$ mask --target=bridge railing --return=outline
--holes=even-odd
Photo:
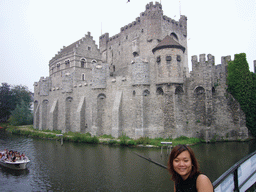
[[[232,191],[239,192],[243,192],[245,191],[253,185],[256,181],[256,151],[255,151],[242,159],[235,164],[218,178],[217,180],[213,182],[213,184],[215,192],[234,192]]]

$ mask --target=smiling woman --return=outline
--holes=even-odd
[[[199,165],[192,149],[189,147],[185,145],[177,145],[172,151],[169,158],[168,165],[168,170],[172,176],[172,179],[175,183],[174,188],[174,192],[213,192],[213,187],[211,183],[211,182],[207,176],[202,174],[199,170]]]

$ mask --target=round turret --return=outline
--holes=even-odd
[[[185,48],[176,41],[171,37],[167,35],[152,51],[154,53],[155,57],[155,61],[157,76],[157,84],[170,83],[183,83],[183,60],[184,56]]]

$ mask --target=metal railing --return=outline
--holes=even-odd
[[[242,159],[235,164],[218,178],[217,180],[213,182],[213,184],[215,192],[243,192],[245,191],[253,185],[256,181],[256,151],[255,151]]]

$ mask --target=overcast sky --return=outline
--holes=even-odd
[[[49,61],[63,46],[67,46],[80,39],[89,31],[98,45],[100,35],[107,32],[112,36],[120,32],[120,28],[130,23],[140,16],[140,13],[145,11],[145,5],[152,1],[148,0],[130,0],[130,4],[125,0],[0,0],[0,64],[1,68],[0,79],[0,83],[6,82],[11,85],[25,85],[33,92],[33,83],[39,81],[40,77],[45,77],[49,75],[48,65]],[[231,55],[232,60],[235,54],[244,52],[247,56],[247,60],[251,71],[253,71],[253,60],[256,60],[256,0],[161,0],[164,15],[179,21],[180,12],[188,17],[188,42],[189,68],[191,71],[191,56],[204,53],[215,55],[215,64],[220,64],[221,56]]]

